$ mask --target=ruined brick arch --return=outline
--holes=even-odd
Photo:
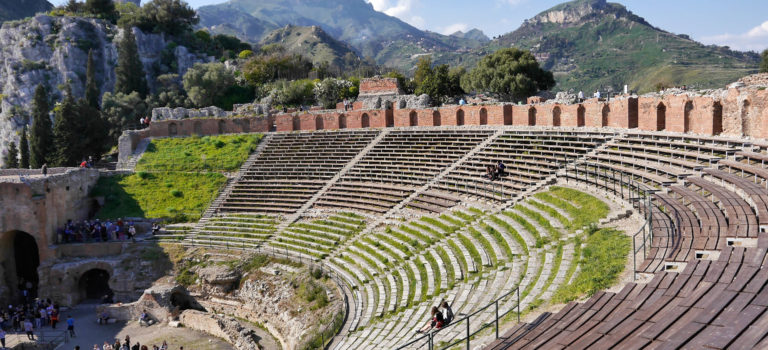
[[[666,106],[662,103],[660,102],[656,107],[656,131],[662,131],[666,129]]]
[[[223,134],[226,133],[226,122],[223,120],[219,120],[218,123],[218,132],[219,134]]]
[[[552,125],[555,126],[560,126],[561,124],[561,110],[559,106],[555,106],[553,109],[552,114]]]
[[[301,121],[299,117],[297,116],[293,116],[292,121],[292,129],[293,131],[297,131],[301,130]]]
[[[409,126],[418,126],[418,116],[417,112],[412,110],[409,114]]]
[[[340,114],[339,117],[338,121],[339,123],[339,129],[346,129],[347,127],[347,122],[346,117],[344,114]]]
[[[439,111],[436,110],[432,112],[433,126],[440,126],[441,124],[441,116]]]
[[[601,127],[605,127],[609,125],[610,113],[610,108],[606,103],[601,110]]]
[[[692,101],[687,101],[684,106],[683,127],[683,132],[690,132],[691,130],[692,123],[691,122],[691,112],[693,109],[693,105]]]
[[[91,268],[80,275],[78,279],[78,295],[80,300],[95,299],[100,299],[107,295],[112,296],[114,293],[111,288],[109,282],[111,275],[111,268],[103,266]]]
[[[367,113],[363,113],[361,117],[361,127],[364,128],[369,128],[370,126],[370,118],[368,114]]]
[[[576,126],[581,127],[585,126],[585,117],[586,111],[584,106],[583,105],[579,105],[577,109],[577,115]]]
[[[462,109],[458,109],[456,113],[456,125],[461,126],[461,125],[465,125],[465,113]]]
[[[721,103],[718,101],[713,103],[713,116],[712,135],[720,135],[723,131],[723,108]]]
[[[528,110],[528,125],[530,126],[534,126],[538,123],[536,123],[537,112],[535,108],[534,107],[530,107]]]
[[[481,108],[479,112],[479,124],[482,125],[487,125],[488,123],[488,118],[487,113],[488,115],[486,108]]]
[[[741,119],[742,133],[744,135],[751,135],[751,129],[749,121],[749,114],[750,102],[746,99],[742,101],[740,115]]]
[[[315,119],[315,129],[318,130],[323,130],[324,128],[324,120],[322,116],[316,116]]]
[[[178,135],[178,125],[174,122],[172,122],[168,124],[168,135],[172,137]]]
[[[21,284],[22,280],[28,282],[31,288],[30,292],[33,298],[37,296],[37,289],[39,281],[38,270],[40,263],[40,253],[36,238],[32,235],[24,231],[18,230],[12,230],[4,233],[0,233],[0,277],[5,277],[0,282],[7,286],[12,286],[8,291],[11,295],[0,295],[0,299],[13,300],[20,296],[20,291],[14,287]]]
[[[202,122],[200,121],[195,121],[193,125],[193,130],[194,134],[198,135],[202,135],[203,133]]]

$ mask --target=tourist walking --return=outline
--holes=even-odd
[[[47,164],[47,163],[46,163],[42,165],[41,169],[43,176],[47,176],[48,169]]]
[[[24,322],[24,329],[29,340],[34,340],[33,327],[33,326],[32,322],[28,319]]]
[[[0,329],[0,349],[5,350],[6,338],[6,334],[3,328],[1,326]]]
[[[76,337],[74,327],[74,320],[72,316],[70,315],[69,315],[66,321],[67,325],[67,328],[70,334],[70,337]]]

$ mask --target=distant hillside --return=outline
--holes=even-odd
[[[487,36],[479,29],[472,29],[466,32],[458,31],[450,35],[450,37],[454,37],[456,38],[473,40],[482,43],[488,43],[491,39]]]
[[[49,10],[53,7],[52,4],[45,0],[0,0],[0,22],[20,19],[33,16],[39,12],[45,12]]]
[[[687,85],[701,88],[722,87],[745,75],[756,72],[759,60],[757,54],[733,51],[723,47],[707,46],[692,40],[687,35],[676,35],[657,28],[619,4],[608,3],[604,0],[579,0],[560,4],[528,20],[518,29],[502,36],[480,49],[460,56],[452,54],[440,55],[435,61],[472,66],[484,55],[499,48],[512,46],[529,49],[533,52],[545,68],[553,71],[558,84],[554,90],[581,90],[589,92],[601,87],[613,87],[619,90],[625,83],[633,90],[644,92],[655,90],[659,86]]]
[[[415,59],[422,55],[434,52],[452,52],[479,47],[482,43],[471,39],[445,36],[440,34],[422,31],[396,18],[374,10],[372,5],[362,0],[337,0],[333,1],[311,0],[231,0],[223,4],[200,7],[201,25],[209,28],[214,32],[225,32],[229,34],[236,34],[252,42],[259,42],[269,30],[287,25],[308,26],[318,26],[334,38],[349,43],[361,56],[374,58],[378,63],[407,70],[412,68]]]
[[[260,41],[259,45],[278,44],[284,47],[287,52],[303,55],[316,64],[326,62],[340,67],[344,66],[344,57],[348,55],[356,58],[357,56],[352,47],[345,43],[338,41],[329,35],[319,27],[315,26],[308,27],[294,26],[286,26],[269,33]]]

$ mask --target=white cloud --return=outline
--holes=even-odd
[[[454,33],[458,31],[466,32],[469,28],[470,27],[466,24],[462,23],[457,23],[449,25],[441,30],[441,33],[445,35],[449,35]]]
[[[421,29],[424,29],[425,22],[424,18],[414,14],[413,11],[419,0],[366,0],[367,2],[372,4],[375,10],[400,19],[412,25]]]
[[[766,21],[745,33],[739,34],[732,34],[728,33],[724,34],[706,37],[702,38],[702,42],[710,44],[725,45],[738,50],[746,50],[761,51],[768,48],[768,21]]]

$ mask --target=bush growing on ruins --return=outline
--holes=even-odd
[[[314,94],[316,99],[323,107],[328,109],[335,108],[337,102],[341,99],[345,97],[351,87],[353,86],[351,82],[345,80],[341,80],[333,78],[327,78],[314,85]]]
[[[504,48],[483,58],[476,67],[465,76],[461,84],[465,91],[489,92],[506,101],[521,101],[541,90],[547,90],[555,86],[555,81],[551,72],[542,69],[530,51],[513,48]]]
[[[285,80],[276,82],[271,94],[273,95],[275,103],[279,105],[291,106],[310,105],[314,103],[314,83],[308,80],[284,81]]]
[[[763,73],[768,73],[768,49],[767,49],[762,52],[761,57],[760,72]]]
[[[196,64],[186,72],[183,78],[183,85],[192,104],[198,107],[205,107],[215,105],[225,96],[227,92],[235,83],[235,78],[233,72],[226,68],[223,63],[215,63]]]
[[[102,98],[102,117],[107,122],[109,131],[108,133],[111,144],[116,144],[117,140],[121,134],[123,130],[138,122],[140,118],[150,114],[151,108],[138,92],[135,91],[129,94],[105,92]]]

